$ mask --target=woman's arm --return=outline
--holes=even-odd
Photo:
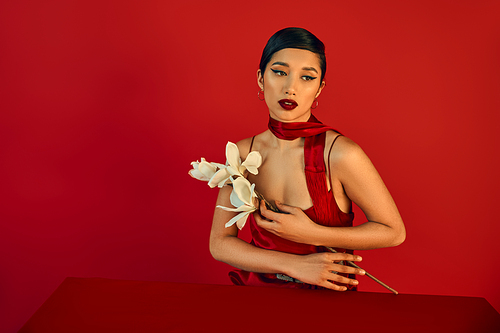
[[[225,229],[224,224],[235,215],[232,213],[216,208],[210,237],[210,251],[214,258],[235,267],[248,271],[263,273],[282,273],[295,278],[303,282],[320,286],[339,291],[343,291],[348,288],[332,283],[333,282],[357,285],[358,281],[331,272],[334,271],[352,274],[364,275],[365,271],[348,266],[334,263],[342,260],[361,261],[361,256],[342,253],[319,253],[307,255],[297,255],[258,248],[242,240],[237,237],[237,229],[235,225]],[[228,185],[220,190],[217,205],[230,205],[229,197],[231,189]]]
[[[278,204],[279,209],[289,214],[279,214],[268,210],[261,205],[261,213],[268,221],[256,216],[256,221],[260,226],[281,237],[297,242],[358,250],[363,250],[400,245],[405,240],[405,229],[402,219],[390,194],[375,168],[367,156],[360,147],[348,138],[342,137],[337,140],[330,159],[331,170],[335,175],[331,182],[338,180],[344,189],[345,195],[358,205],[367,217],[368,221],[358,226],[352,227],[328,227],[319,225],[310,220],[300,208]]]
[[[255,272],[266,273],[285,273],[287,262],[291,260],[292,255],[284,253],[277,252],[270,256],[266,251],[256,247],[238,238],[238,230],[236,225],[226,228],[225,223],[231,219],[236,214],[217,208],[214,212],[212,227],[210,237],[210,252],[215,259],[226,263],[237,268]],[[229,186],[224,186],[218,193],[217,205],[232,207],[229,198],[232,188]]]
[[[298,279],[303,282],[313,284],[340,291],[347,288],[332,283],[331,281],[355,285],[358,281],[332,273],[334,271],[345,273],[363,275],[364,271],[355,268],[334,263],[343,260],[360,261],[361,257],[343,253],[320,253],[308,255],[298,255],[258,248],[238,238],[238,228],[234,225],[226,229],[225,224],[236,214],[215,208],[210,238],[210,252],[214,258],[235,267],[248,271],[263,273],[282,273]],[[231,207],[230,199],[231,187],[225,185],[218,193],[217,205]]]

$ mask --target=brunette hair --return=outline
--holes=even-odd
[[[263,51],[261,58],[259,67],[263,76],[267,65],[271,59],[274,53],[286,48],[304,49],[312,52],[318,55],[320,63],[321,72],[321,81],[323,81],[326,71],[326,65],[325,46],[317,37],[306,29],[294,27],[289,27],[278,31],[269,39]]]

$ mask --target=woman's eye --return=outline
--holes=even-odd
[[[286,72],[280,70],[272,69],[271,69],[276,75],[281,76],[286,76]]]
[[[313,80],[317,78],[316,77],[308,76],[303,76],[302,78],[307,81]]]

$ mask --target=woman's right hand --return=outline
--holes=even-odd
[[[344,291],[348,289],[344,286],[341,286],[335,283],[340,283],[354,285],[358,285],[358,281],[337,274],[334,272],[351,274],[364,275],[366,271],[346,265],[339,264],[340,261],[355,261],[359,262],[363,259],[359,256],[345,253],[336,253],[324,252],[322,253],[316,253],[307,255],[297,256],[296,261],[291,265],[289,275],[305,283],[316,285],[338,291]]]

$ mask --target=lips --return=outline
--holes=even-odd
[[[283,109],[288,110],[292,110],[298,106],[297,102],[293,101],[295,100],[287,99],[283,99],[279,101],[278,102]]]

